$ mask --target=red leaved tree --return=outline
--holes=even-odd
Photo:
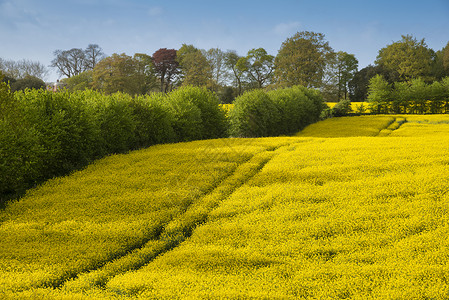
[[[156,73],[159,76],[161,85],[161,92],[168,92],[171,84],[179,73],[180,71],[179,67],[179,63],[176,58],[177,58],[176,51],[175,49],[171,49],[161,48],[154,53],[152,57]]]

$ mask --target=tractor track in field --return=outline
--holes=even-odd
[[[399,117],[394,117],[392,122],[388,124],[385,128],[381,129],[379,132],[376,136],[379,137],[389,136],[392,132],[398,130],[403,124],[407,122],[407,119],[405,118]]]
[[[285,145],[280,146],[265,150],[252,156],[251,158],[237,166],[229,175],[213,186],[206,193],[195,199],[191,203],[180,216],[167,223],[156,235],[133,247],[128,249],[126,253],[117,255],[111,259],[100,264],[98,267],[84,270],[76,274],[72,274],[50,287],[54,288],[58,288],[81,291],[93,288],[105,288],[109,280],[114,276],[138,269],[150,263],[158,257],[174,249],[191,236],[197,227],[207,222],[210,211],[217,207],[221,202],[254,177],[273,157],[277,155],[276,150]]]

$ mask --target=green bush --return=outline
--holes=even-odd
[[[136,149],[162,143],[172,142],[175,141],[175,133],[172,126],[173,119],[167,108],[158,96],[149,97],[151,96],[140,96],[128,102],[131,108],[136,122],[136,127],[133,145],[132,148]]]
[[[325,106],[322,96],[318,91],[299,86],[271,91],[267,93],[261,90],[256,90],[245,94],[237,98],[230,113],[231,134],[235,136],[248,136],[252,137],[271,136],[294,134],[308,125],[319,120],[321,113]]]
[[[300,88],[289,88],[287,89],[281,89],[268,92],[269,96],[276,105],[278,109],[280,116],[278,120],[278,124],[276,125],[277,135],[282,134],[292,134],[297,132],[307,125],[310,111],[310,109],[313,105],[312,101],[305,94]]]
[[[278,131],[276,128],[280,119],[280,113],[274,101],[262,90],[254,90],[245,93],[235,99],[233,109],[229,112],[230,126],[230,133],[232,136],[245,137],[262,137],[278,135]]]
[[[40,138],[39,134],[27,120],[21,110],[18,102],[11,93],[9,87],[6,83],[0,82],[0,111],[1,115],[0,120],[0,204],[5,201],[8,197],[14,196],[17,192],[22,192],[33,183],[35,178],[42,172],[42,159],[46,152],[40,144]]]
[[[190,100],[192,99],[186,99],[179,94],[175,94],[172,92],[165,97],[164,100],[173,118],[172,126],[175,133],[176,139],[178,141],[188,141],[197,140],[202,138],[202,133],[204,129],[202,122],[200,109]]]
[[[216,95],[205,88],[189,86],[178,89],[168,94],[165,100],[173,114],[174,118],[173,126],[179,140],[186,141],[201,139],[219,138],[226,136],[227,128],[227,123],[225,111],[219,105],[219,101]]]
[[[66,92],[54,93],[43,90],[27,90],[22,92],[16,92],[15,97],[20,104],[21,109],[28,123],[38,132],[40,145],[45,149],[43,177],[48,178],[61,175],[83,166],[92,160],[93,152],[95,147],[94,143],[96,138],[93,133],[94,129],[89,115],[85,113],[85,103],[78,101],[74,101],[70,94]]]
[[[350,113],[352,112],[351,101],[349,100],[341,100],[333,107],[332,111],[332,115],[336,117],[346,116]]]

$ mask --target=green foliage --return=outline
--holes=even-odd
[[[133,149],[141,148],[160,143],[224,137],[227,133],[228,125],[225,112],[220,106],[216,95],[204,88],[192,87],[184,87],[166,96],[161,94],[133,97],[124,93],[115,93],[108,95],[97,91],[87,90],[74,92],[62,91],[55,93],[43,90],[28,90],[11,94],[6,83],[1,83],[0,152],[1,156],[0,167],[1,174],[0,195],[2,199],[23,191],[35,184],[56,176],[63,175],[85,166],[96,159],[114,153],[123,153]]]
[[[304,128],[306,126],[318,120],[323,107],[322,97],[317,94],[315,96],[315,91],[298,86],[294,87],[285,89],[275,90],[268,93],[269,96],[276,105],[280,114],[280,117],[276,127],[278,134],[293,134]]]
[[[227,86],[220,91],[219,95],[219,99],[222,104],[230,104],[234,102],[235,96],[234,88]]]
[[[233,109],[230,112],[230,117],[231,135],[236,136],[254,137],[284,135],[294,133],[311,123],[316,122],[325,106],[322,96],[318,91],[299,86],[296,86],[291,88],[275,90],[267,93],[261,90],[255,90],[244,94],[235,100]]]
[[[275,59],[276,68],[275,73],[276,79],[280,85],[290,87],[296,85],[302,85],[308,87],[321,87],[322,81],[325,71],[326,66],[333,57],[333,51],[329,44],[325,39],[324,34],[312,32],[304,31],[297,33],[292,37],[283,42],[278,54]]]
[[[21,79],[18,79],[11,83],[11,91],[19,91],[27,89],[44,89],[45,87],[45,82],[41,79],[34,76],[27,75],[27,76]]]
[[[370,103],[370,109],[372,112],[383,113],[387,112],[387,107],[386,107],[389,102],[391,98],[391,87],[387,81],[386,81],[382,75],[377,74],[377,75],[370,79],[369,84],[369,91],[368,100]]]
[[[432,113],[447,113],[449,108],[449,77],[445,78],[440,81],[436,81],[431,84],[427,84],[422,78],[413,79],[407,82],[396,82],[391,86],[381,75],[377,75],[370,80],[368,100],[370,100],[371,112],[378,113],[413,113],[417,114]]]
[[[230,132],[232,136],[249,137],[260,137],[277,135],[277,132],[275,128],[280,119],[280,112],[275,104],[263,90],[254,90],[245,93],[235,99],[233,108],[230,112]]]
[[[21,109],[20,105],[11,93],[8,85],[4,82],[0,82],[0,204],[7,198],[25,190],[25,188],[31,185],[36,177],[42,172],[42,160],[46,152],[40,142],[40,135],[31,123],[29,123]]]
[[[274,66],[274,56],[268,54],[264,48],[258,48],[249,50],[246,57],[243,57],[238,60],[236,67],[240,72],[246,72],[251,81],[257,84],[258,88],[261,88],[268,84],[272,81]]]
[[[347,115],[352,112],[351,101],[349,100],[341,100],[333,107],[332,111],[332,115],[336,117],[346,116]]]
[[[92,78],[93,73],[92,70],[89,70],[68,78],[64,78],[62,81],[65,85],[69,91],[82,91],[86,89],[91,88],[93,84],[93,76]]]
[[[200,50],[196,48],[192,45],[183,44],[181,48],[177,52],[177,59],[179,62],[182,72],[183,82],[181,83],[185,86],[189,85],[211,87],[212,85],[212,67],[204,54]]]
[[[73,97],[67,92],[54,93],[42,90],[26,90],[28,91],[15,93],[15,96],[27,121],[31,124],[39,134],[39,143],[45,150],[45,156],[43,159],[44,168],[41,176],[48,178],[61,175],[83,166],[92,160],[93,153],[97,137],[94,133],[94,128],[89,116],[85,112],[85,103],[79,101]]]
[[[203,87],[186,86],[169,93],[165,99],[173,115],[173,127],[179,140],[186,141],[200,139],[220,138],[225,136],[227,131],[227,123],[225,111],[220,108],[217,96]]]
[[[431,74],[432,60],[433,53],[431,49],[429,49],[424,40],[419,41],[411,35],[406,35],[399,41],[395,42],[380,50],[376,62],[376,64],[380,65],[388,69],[398,72],[401,81],[406,81],[420,77],[430,78]]]
[[[140,96],[133,99],[127,104],[132,108],[132,113],[136,122],[136,127],[133,145],[132,148],[135,149],[163,143],[171,142],[175,141],[175,133],[172,126],[173,118],[169,111],[162,101],[157,96],[150,97]]]
[[[124,92],[132,95],[139,94],[146,94],[151,88],[155,86],[155,78],[152,63],[150,57],[142,54],[137,54],[133,57],[127,55],[123,53],[119,55],[115,54],[100,61],[93,70],[93,88],[100,89],[104,92],[110,94],[117,92]]]

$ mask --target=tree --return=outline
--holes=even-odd
[[[390,84],[386,81],[382,75],[377,74],[369,80],[368,95],[368,101],[370,102],[371,110],[372,112],[383,113],[387,112],[392,90]]]
[[[139,94],[147,94],[156,89],[158,86],[155,69],[153,64],[152,57],[146,54],[136,53],[133,58],[135,62],[138,83],[139,89]]]
[[[415,78],[422,77],[429,79],[431,78],[433,50],[429,49],[424,40],[419,41],[411,35],[406,35],[399,41],[395,42],[380,50],[375,64],[397,72],[399,76],[399,81],[407,81]]]
[[[410,99],[412,104],[411,108],[413,113],[417,113],[422,114],[426,112],[427,106],[427,100],[430,100],[430,96],[428,92],[428,88],[425,82],[422,78],[415,78],[417,79],[412,79],[410,82]]]
[[[203,55],[202,51],[196,48],[192,45],[183,44],[181,48],[177,52],[177,56],[180,66],[182,72],[183,80],[183,85],[203,86],[212,87],[212,69],[207,58]]]
[[[247,57],[243,57],[238,60],[236,66],[241,72],[247,72],[248,76],[252,81],[256,82],[259,88],[262,88],[265,84],[270,83],[272,79],[272,75],[274,68],[274,56],[267,54],[266,50],[262,48],[248,50]]]
[[[242,83],[244,75],[244,72],[237,68],[237,64],[238,62],[241,58],[237,53],[237,52],[233,50],[230,50],[225,53],[225,66],[230,69],[233,75],[233,80],[238,90],[238,92],[237,96],[242,94]]]
[[[179,73],[179,63],[177,59],[177,51],[174,49],[161,48],[154,53],[152,57],[156,73],[160,79],[160,88],[161,92],[165,92],[166,93],[170,90],[172,82],[174,81],[176,77]]]
[[[358,65],[358,61],[353,54],[349,54],[345,52],[339,51],[336,56],[337,61],[336,68],[336,72],[338,92],[338,99],[348,99],[349,83],[352,79],[357,71]]]
[[[76,75],[69,78],[65,78],[61,80],[62,82],[69,91],[80,91],[84,90],[93,86],[93,70],[89,70]]]
[[[86,70],[85,53],[82,49],[78,48],[73,48],[69,50],[57,50],[53,52],[55,57],[52,61],[51,66],[57,68],[60,75],[66,76],[70,78],[72,76],[78,75]]]
[[[444,49],[443,47],[442,54],[442,62],[444,70],[447,76],[449,76],[449,41]]]
[[[120,54],[115,54],[100,61],[95,67],[93,71],[93,86],[97,89],[102,89],[105,93],[123,92],[131,94],[139,94],[140,90],[139,85],[139,77],[137,70],[136,62],[132,57],[124,53]]]
[[[227,78],[227,71],[225,62],[226,58],[226,53],[221,50],[222,49],[216,48],[212,48],[206,51],[203,51],[203,55],[205,56],[208,61],[211,68],[212,78],[214,81],[216,86],[221,86],[225,85],[225,82]]]
[[[363,102],[367,100],[368,94],[368,87],[370,79],[379,74],[390,84],[397,82],[398,75],[395,71],[387,70],[383,66],[378,66],[368,65],[368,66],[356,72],[351,80],[349,81],[348,86],[351,101],[356,102]]]
[[[85,55],[85,61],[86,69],[89,70],[93,70],[97,63],[102,60],[105,56],[100,46],[96,44],[89,44],[85,50],[84,49]]]
[[[104,54],[101,48],[96,44],[89,44],[87,48],[84,50],[80,48],[73,48],[69,50],[55,50],[54,53],[55,58],[51,61],[51,67],[57,68],[59,74],[63,76],[67,76],[69,78],[72,76],[78,75],[83,72],[89,70],[93,70],[96,65],[100,60],[104,58]]]
[[[42,80],[46,78],[49,72],[47,68],[42,64],[40,62],[23,59],[18,61],[8,60],[4,60],[0,58],[0,70],[2,70],[7,77],[17,79],[23,79],[28,76],[36,77]]]
[[[292,37],[283,42],[281,47],[275,59],[275,76],[278,83],[282,86],[287,86],[302,85],[308,87],[321,87],[322,81],[328,61],[332,56],[333,50],[325,40],[323,34],[312,32],[304,31],[298,32]]]

